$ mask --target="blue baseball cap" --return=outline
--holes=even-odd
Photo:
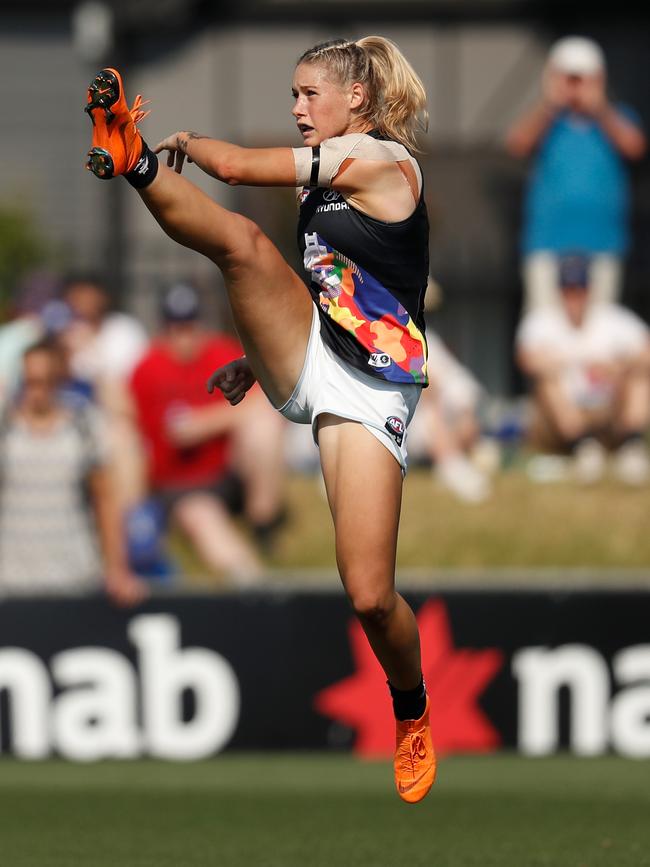
[[[589,258],[583,254],[577,253],[562,255],[558,263],[558,282],[560,289],[573,288],[588,288],[589,284]]]

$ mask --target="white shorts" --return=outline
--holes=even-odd
[[[303,368],[298,382],[290,398],[279,410],[290,421],[303,424],[311,424],[314,440],[318,445],[317,417],[324,413],[359,422],[393,454],[405,475],[407,466],[406,430],[416,408],[421,392],[420,385],[390,383],[364,373],[339,358],[321,339],[319,314],[314,304],[312,325]]]

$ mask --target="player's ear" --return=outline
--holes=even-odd
[[[359,82],[355,82],[351,87],[350,94],[350,105],[351,109],[358,109],[362,107],[366,99],[366,93],[364,85]]]

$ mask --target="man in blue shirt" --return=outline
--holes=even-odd
[[[580,37],[568,37],[558,41],[551,49],[542,80],[542,100],[513,125],[507,136],[506,145],[511,154],[518,157],[535,155],[525,200],[522,242],[525,305],[527,309],[560,303],[557,285],[557,257],[567,251],[581,250],[591,257],[592,301],[615,302],[620,294],[622,262],[629,245],[629,186],[625,160],[639,160],[645,153],[646,141],[635,114],[629,109],[613,105],[607,100],[605,65],[602,51],[596,43]]]

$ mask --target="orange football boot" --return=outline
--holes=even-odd
[[[121,77],[118,71],[112,68],[105,68],[98,73],[88,87],[85,111],[90,115],[93,125],[92,147],[88,154],[86,168],[94,173],[99,179],[108,179],[131,172],[139,160],[142,150],[142,139],[136,124],[150,113],[141,109],[146,103],[139,94],[135,99],[133,107],[129,109],[125,98]]]
[[[420,720],[396,721],[396,747],[394,763],[395,782],[399,796],[408,803],[416,803],[423,799],[433,784],[436,773],[436,757],[433,747],[429,719],[430,702],[428,695],[425,710]]]

